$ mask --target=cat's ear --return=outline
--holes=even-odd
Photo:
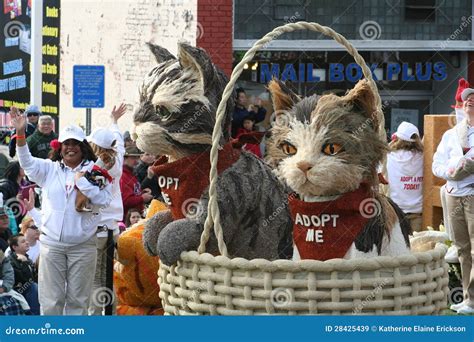
[[[268,85],[268,89],[271,95],[274,112],[278,115],[287,111],[300,101],[300,97],[296,94],[287,86],[283,82],[275,78],[270,81]]]
[[[150,50],[154,56],[158,64],[160,64],[166,61],[171,60],[175,60],[176,58],[175,56],[171,54],[168,50],[160,46],[152,44],[153,43],[147,43],[147,45]]]
[[[376,130],[379,126],[379,119],[377,115],[377,109],[375,103],[375,95],[370,86],[367,80],[361,80],[356,84],[354,88],[347,93],[343,98],[343,100],[351,104],[364,113],[368,118],[372,120],[373,126]]]
[[[214,79],[215,75],[215,70],[211,59],[207,53],[203,49],[191,46],[185,43],[179,43],[178,48],[178,56],[181,66],[185,69],[190,69],[198,75],[198,79],[204,86],[208,82]]]

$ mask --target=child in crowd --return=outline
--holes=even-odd
[[[260,137],[258,132],[254,131],[255,120],[254,116],[250,114],[244,118],[242,123],[242,127],[238,129],[236,139],[244,143],[243,148],[244,149],[254,154],[261,159],[262,154],[259,143],[264,134]]]
[[[413,231],[422,231],[422,214],[423,191],[422,187],[423,181],[423,146],[417,127],[409,122],[402,122],[392,137],[392,141],[389,145],[390,151],[387,157],[387,166],[389,193],[392,200],[403,210],[410,222]]]
[[[126,222],[125,222],[127,229],[129,228],[140,221],[143,218],[141,213],[140,210],[133,208],[129,210],[126,217]]]
[[[0,249],[0,315],[25,315],[30,309],[28,304],[22,295],[13,290],[15,279],[14,272],[10,262],[9,258],[5,257],[4,252]]]
[[[40,315],[40,307],[38,297],[37,272],[36,268],[32,260],[28,256],[29,244],[25,237],[21,233],[10,238],[9,243],[12,251],[9,258],[14,271],[15,277],[14,289],[24,297],[28,303],[32,314],[35,315]]]

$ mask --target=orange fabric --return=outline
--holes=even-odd
[[[162,314],[161,303],[159,296],[159,287],[157,281],[157,273],[159,266],[159,258],[149,256],[144,249],[142,243],[142,236],[144,228],[144,220],[141,223],[126,231],[119,236],[117,244],[117,260],[114,266],[114,283],[116,294],[118,300],[117,315],[141,315]],[[146,218],[152,217],[156,212],[167,209],[165,205],[157,200],[153,200]]]
[[[117,315],[123,315],[134,316],[143,315],[141,316],[148,315],[163,315],[165,311],[161,308],[142,307],[125,305],[118,305],[117,308]]]

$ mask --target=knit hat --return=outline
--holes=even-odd
[[[114,134],[109,130],[105,128],[101,127],[95,129],[87,138],[88,141],[93,143],[105,149],[113,149],[115,146],[116,140]]]
[[[69,125],[62,130],[59,135],[58,141],[61,143],[69,139],[73,139],[81,142],[85,140],[86,137],[84,131],[79,127],[75,125]]]
[[[395,133],[396,137],[399,139],[410,142],[414,142],[415,140],[411,138],[415,133],[419,138],[419,132],[418,128],[414,125],[408,122],[404,121],[399,125],[397,130]]]
[[[28,117],[28,114],[36,114],[41,115],[42,113],[40,109],[37,105],[30,105],[26,108],[25,113]]]

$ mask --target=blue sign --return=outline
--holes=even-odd
[[[443,62],[428,62],[426,63],[416,63],[414,70],[410,70],[408,63],[388,63],[381,66],[383,73],[383,81],[389,81],[400,80],[404,82],[419,81],[430,81],[428,80],[442,81],[447,78],[447,65]],[[321,81],[319,77],[313,74],[313,70],[320,68],[312,63],[300,63],[297,65],[290,63],[285,64],[282,71],[279,64],[274,64],[262,63],[260,66],[260,83],[267,83],[274,77],[284,81],[316,83]],[[357,64],[353,63],[345,65],[341,63],[330,63],[328,70],[325,70],[328,76],[329,82],[342,82],[346,80],[355,83],[363,78],[362,68]],[[375,82],[379,80],[375,74],[375,70],[379,67],[377,63],[368,64]]]
[[[80,65],[75,65],[73,68],[73,108],[104,108],[104,94],[105,72],[104,66]]]

